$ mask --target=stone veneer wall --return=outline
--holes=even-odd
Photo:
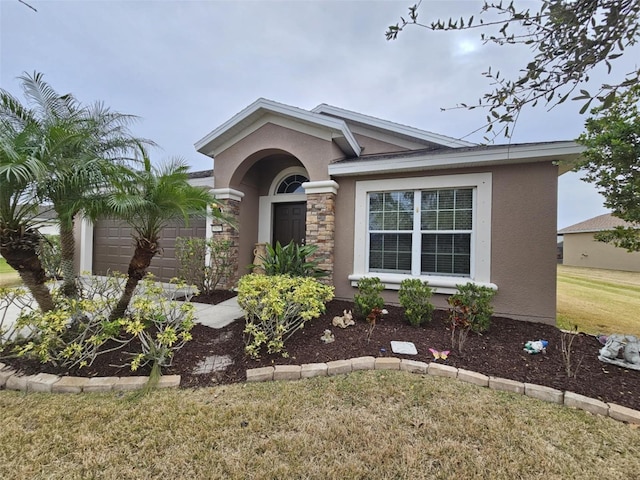
[[[319,268],[329,271],[329,275],[320,279],[325,284],[333,285],[334,252],[335,242],[335,193],[309,193],[307,197],[306,230],[306,245],[316,245],[318,249],[311,259],[319,260]]]
[[[213,238],[217,240],[226,240],[231,242],[231,251],[230,253],[231,261],[234,266],[232,276],[221,279],[220,286],[229,289],[236,285],[239,278],[239,267],[238,263],[239,253],[239,232],[237,228],[229,224],[222,222],[222,232],[213,232]],[[240,201],[229,199],[219,199],[218,201],[222,208],[223,213],[235,222],[236,225],[239,225],[240,205]],[[218,220],[214,219],[214,223]]]

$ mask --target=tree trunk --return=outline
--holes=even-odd
[[[157,242],[144,239],[137,239],[135,252],[129,264],[127,281],[123,292],[117,305],[111,313],[109,320],[113,321],[124,316],[138,284],[145,276],[152,259],[160,249]]]
[[[2,238],[2,243],[0,246],[0,254],[4,257],[8,264],[18,272],[24,284],[30,291],[42,312],[46,312],[54,309],[54,303],[50,292],[46,284],[46,273],[36,252],[36,247],[39,241],[39,235],[30,232],[26,232],[22,235],[16,232],[16,235],[12,235],[13,238]]]
[[[63,276],[62,293],[69,298],[77,298],[77,293],[76,276],[74,264],[75,241],[72,221],[71,228],[60,225],[61,260],[61,268]]]

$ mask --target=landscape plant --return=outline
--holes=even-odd
[[[57,235],[43,235],[40,241],[37,252],[48,279],[58,279],[62,277],[61,262],[61,254],[60,237]]]
[[[399,296],[399,300],[400,304],[404,309],[405,316],[411,325],[418,326],[424,323],[430,322],[434,310],[434,306],[430,301],[433,291],[426,281],[424,282],[416,278],[410,278],[402,281],[400,285]]]
[[[319,248],[315,245],[301,245],[296,243],[292,240],[289,244],[283,246],[277,240],[275,246],[267,243],[265,246],[265,255],[259,257],[263,263],[258,266],[264,269],[266,275],[287,275],[320,278],[328,275],[328,272],[319,268],[319,260],[315,259],[311,260],[309,259]],[[251,264],[248,268],[255,269],[258,265]]]
[[[384,290],[384,286],[378,277],[362,277],[357,284],[358,293],[354,295],[354,312],[361,318],[366,319],[371,312],[376,309],[381,311],[384,307],[384,300],[380,294]]]
[[[179,265],[178,274],[188,284],[195,285],[202,295],[210,295],[226,281],[230,278],[233,273],[234,265],[232,261],[232,242],[228,240],[208,239],[193,237],[177,237],[175,245],[176,258]]]
[[[488,330],[490,325],[493,308],[491,302],[496,292],[491,288],[471,283],[462,284],[456,285],[457,292],[451,295],[447,301],[450,306],[449,315],[449,320],[451,328],[451,335],[452,347],[457,348],[459,352],[462,352],[464,344],[468,336],[469,332],[474,332],[479,334]]]
[[[288,356],[284,343],[298,330],[303,328],[306,322],[321,315],[326,309],[325,304],[333,298],[334,287],[322,284],[312,277],[294,277],[287,275],[266,275],[250,274],[242,277],[238,285],[237,303],[245,312],[245,327],[244,332],[247,336],[245,352],[253,358],[259,357],[261,350],[266,347],[268,353],[279,353],[284,357]]]
[[[111,321],[109,316],[123,288],[124,276],[105,276],[81,278],[79,299],[71,299],[63,295],[58,287],[52,290],[56,305],[54,309],[43,313],[34,307],[24,288],[0,289],[0,307],[5,315],[9,303],[23,308],[11,331],[5,331],[4,342],[0,344],[0,351],[3,356],[15,356],[35,359],[42,363],[70,368],[91,366],[99,355],[134,345],[132,341],[137,338],[141,348],[127,352],[131,358],[129,365],[133,371],[151,362],[158,375],[160,367],[170,365],[173,354],[191,339],[190,331],[194,321],[193,306],[188,301],[193,295],[193,289],[188,289],[184,283],[172,284],[172,288],[167,289],[155,282],[151,276],[144,279],[137,290],[132,305],[131,316]],[[174,301],[178,294],[186,297],[186,302]]]
[[[568,378],[577,378],[577,372],[582,362],[582,357],[576,364],[573,356],[572,345],[578,334],[578,329],[577,325],[572,325],[570,331],[561,331],[561,349],[563,361],[565,368],[565,372]]]

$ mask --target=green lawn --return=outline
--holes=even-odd
[[[20,283],[20,280],[17,272],[11,267],[7,264],[4,258],[0,257],[0,287],[4,287],[16,285]]]
[[[640,273],[564,266],[559,264],[557,282],[557,313],[558,325],[563,328],[568,328],[572,325],[577,325],[581,331],[594,334],[626,333],[640,336],[640,317],[638,313],[640,309]]]
[[[471,479],[532,479],[635,478],[640,470],[637,448],[640,443],[640,429],[606,418],[521,396],[499,392],[449,379],[398,372],[371,371],[291,382],[228,385],[196,390],[157,391],[136,400],[128,394],[41,394],[0,391],[0,478],[22,479],[149,478],[230,479]]]

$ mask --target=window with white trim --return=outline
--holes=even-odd
[[[388,288],[397,288],[404,278],[417,277],[429,282],[434,287],[440,286],[444,292],[462,281],[490,284],[491,247],[491,173],[466,174],[356,181],[354,244],[354,269],[349,278],[353,283],[364,276],[378,276]]]
[[[470,275],[471,241],[473,230],[473,189],[469,188],[444,189],[408,191],[372,192],[368,194],[369,218],[369,271],[428,275],[432,274],[466,276]]]

